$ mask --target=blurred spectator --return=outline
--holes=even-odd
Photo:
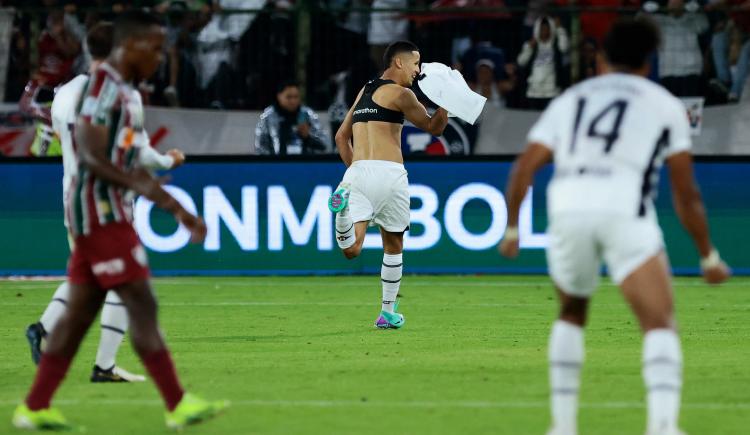
[[[569,48],[567,33],[557,22],[548,16],[537,19],[534,28],[534,36],[523,45],[522,50],[518,57],[517,61],[522,70],[522,75],[526,80],[526,87],[527,107],[536,110],[543,110],[552,98],[556,97],[567,85],[568,77],[565,56]]]
[[[395,41],[408,39],[409,21],[402,13],[396,12],[373,12],[370,16],[370,23],[368,33],[368,42],[370,46],[370,53],[372,61],[378,66],[378,70],[381,71],[385,68],[383,65],[383,56],[388,45]],[[406,9],[409,3],[405,0],[374,0],[372,3],[372,8],[377,9]]]
[[[582,42],[580,47],[579,62],[579,80],[582,81],[594,77],[599,74],[600,62],[600,56],[599,47],[595,38],[587,37]]]
[[[582,8],[580,15],[580,26],[584,37],[589,37],[595,39],[600,46],[604,37],[616,19],[620,16],[621,12],[619,9],[629,9],[637,12],[642,0],[578,0],[575,5]],[[588,6],[597,10],[586,10]]]
[[[725,21],[720,23],[713,34],[711,42],[714,65],[719,82],[713,83],[728,88],[728,101],[737,102],[741,97],[750,66],[750,0],[720,0],[712,2],[709,8],[714,9],[725,6],[729,6],[740,9],[730,13],[731,22]],[[732,74],[730,58],[730,51],[733,32],[739,41],[739,48],[737,52],[736,70]]]
[[[234,86],[234,59],[237,42],[253,21],[255,14],[223,14],[219,13],[222,8],[233,9],[258,9],[265,4],[265,0],[219,0],[213,4],[213,14],[209,22],[200,32],[197,37],[197,62],[199,69],[200,84],[210,106],[214,108],[224,108],[231,104],[232,99],[238,95]]]
[[[65,16],[62,10],[54,10],[47,16],[47,25],[40,37],[38,44],[38,69],[35,78],[42,84],[50,87],[54,87],[68,80],[71,76],[73,63],[81,49],[80,42],[72,31],[66,25]]]
[[[317,115],[312,109],[301,104],[299,85],[292,81],[286,81],[279,86],[275,102],[271,106],[267,107],[261,115],[255,130],[255,153],[269,155],[296,155],[303,154],[324,153],[330,150],[328,137],[322,128]]]
[[[5,96],[5,101],[18,101],[21,97],[25,85],[29,80],[31,72],[31,51],[29,42],[24,32],[19,28],[14,26],[11,38],[8,62]]]
[[[682,0],[669,0],[667,4],[667,14],[658,13],[650,15],[661,31],[661,43],[658,53],[658,74],[660,83],[675,96],[695,96],[700,95],[703,64],[702,54],[698,41],[699,35],[708,30],[708,21],[706,16],[698,11],[700,6],[694,1],[686,3]],[[659,7],[657,2],[647,2],[643,5],[645,10],[652,11]]]
[[[487,98],[487,102],[498,108],[505,108],[505,94],[512,90],[514,85],[514,80],[508,73],[508,69],[514,70],[512,63],[508,65],[504,64],[496,65],[491,59],[483,58],[476,62],[474,79],[468,83],[473,90]],[[502,73],[500,75],[496,74],[499,69]]]

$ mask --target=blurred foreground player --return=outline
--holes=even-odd
[[[101,336],[93,370],[90,378],[92,382],[135,382],[146,381],[144,376],[132,374],[115,364],[115,358],[128,328],[128,319],[125,307],[115,292],[109,291],[105,300],[101,315]],[[76,119],[76,108],[89,78],[89,74],[81,74],[60,87],[55,94],[51,109],[51,119],[53,130],[61,145],[64,171],[63,182],[63,203],[67,209],[69,181],[77,174],[77,160],[73,146],[72,132]],[[29,326],[26,331],[26,336],[31,348],[32,361],[38,365],[44,339],[52,331],[64,312],[70,296],[69,284],[66,280],[59,286],[38,322]],[[147,135],[144,131],[138,136],[144,142],[133,145],[139,147],[137,158],[142,166],[153,169],[171,169],[184,163],[184,155],[178,150],[171,150],[165,155],[160,154],[150,146]],[[111,23],[101,22],[92,27],[87,36],[87,46],[92,58],[90,73],[94,72],[110,53],[112,45],[113,27]],[[140,103],[140,94],[136,91],[132,97]],[[65,214],[64,225],[69,229],[69,223]],[[71,253],[73,250],[73,240],[69,238]]]
[[[537,169],[554,159],[555,171],[548,189],[549,243],[547,250],[548,266],[561,303],[561,312],[552,329],[549,345],[552,426],[549,435],[576,435],[580,372],[584,357],[583,327],[586,321],[588,302],[598,284],[598,273],[603,259],[614,282],[619,286],[637,318],[644,334],[642,371],[647,391],[647,435],[677,435],[682,375],[682,356],[674,316],[671,274],[653,202],[659,171],[665,159],[669,168],[674,205],[683,225],[692,237],[702,259],[700,263],[704,279],[710,283],[721,283],[729,277],[729,271],[711,242],[703,203],[693,176],[690,130],[684,105],[660,86],[647,80],[650,56],[659,46],[659,33],[652,23],[644,20],[622,19],[614,25],[604,43],[609,73],[583,82],[554,100],[528,135],[528,147],[516,161],[507,187],[508,209],[508,228],[499,248],[503,256],[516,257],[519,249],[517,225],[520,205]]]
[[[143,12],[133,11],[122,14],[115,23],[113,49],[109,57],[91,75],[79,104],[74,139],[77,155],[78,171],[71,181],[66,212],[74,248],[69,261],[70,300],[66,311],[51,335],[40,361],[35,380],[25,401],[15,411],[12,422],[17,428],[38,429],[61,429],[69,427],[61,412],[49,406],[52,397],[61,383],[82,340],[105,299],[107,289],[112,289],[118,294],[130,317],[132,343],[167,405],[166,423],[169,428],[177,429],[213,416],[228,405],[224,402],[208,402],[184,391],[178,379],[172,359],[160,332],[157,320],[157,305],[150,283],[146,254],[132,225],[132,193],[141,194],[169,212],[191,232],[193,243],[205,239],[206,228],[201,219],[189,213],[144,169],[137,166],[143,119],[142,105],[133,99],[134,91],[132,84],[152,75],[161,62],[164,30],[155,18]]]

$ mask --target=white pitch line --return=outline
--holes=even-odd
[[[358,400],[240,400],[231,402],[233,406],[260,407],[297,407],[330,408],[370,407],[385,408],[434,408],[495,409],[543,409],[549,406],[548,401],[520,402],[462,401],[380,401]],[[146,399],[109,399],[87,400],[63,399],[54,401],[56,405],[71,406],[95,406],[99,405],[110,406],[162,406],[162,401]],[[711,410],[750,410],[750,403],[682,403],[682,409]],[[586,403],[580,403],[580,408],[599,409],[641,409],[645,407],[643,402],[598,402]],[[21,399],[13,399],[0,400],[0,406],[13,406],[19,404]]]

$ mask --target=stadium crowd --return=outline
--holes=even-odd
[[[473,1],[323,0],[297,3],[293,0],[145,0],[130,2],[43,0],[28,1],[0,0],[1,7],[16,7],[5,96],[7,102],[18,102],[30,80],[49,90],[87,68],[89,60],[83,42],[86,29],[131,7],[149,7],[158,12],[167,25],[166,61],[150,81],[140,85],[146,104],[171,107],[259,110],[271,108],[279,100],[276,90],[281,83],[299,79],[304,106],[328,111],[332,129],[338,126],[363,83],[378,74],[384,48],[394,40],[409,39],[419,45],[424,60],[442,62],[460,70],[472,88],[496,107],[541,110],[568,86],[596,74],[601,65],[601,38],[618,15],[651,14],[664,36],[658,55],[653,58],[651,79],[660,83],[677,96],[704,96],[706,105],[730,103],[740,100],[750,64],[750,1],[744,0],[582,0],[572,9],[566,0],[477,0]]]

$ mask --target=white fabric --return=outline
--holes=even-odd
[[[394,307],[400,287],[400,282],[402,278],[403,264],[403,254],[390,254],[384,253],[381,269],[382,297],[382,311],[394,312]]]
[[[120,346],[124,337],[124,332],[128,329],[129,321],[126,309],[118,295],[113,291],[109,290],[107,294],[102,310],[101,317],[101,323],[102,327],[100,341],[96,357],[96,365],[102,369],[107,370],[115,366],[115,359]],[[114,328],[123,332],[122,334],[105,327]]]
[[[577,433],[577,421],[578,401],[580,385],[580,373],[584,358],[584,336],[582,327],[558,319],[554,324],[550,335],[548,352],[550,385],[551,393],[550,398],[553,432],[557,434],[568,434],[572,435]]]
[[[561,91],[557,84],[554,60],[554,43],[563,54],[569,50],[569,42],[565,28],[555,26],[554,20],[544,17],[540,17],[535,22],[533,31],[534,37],[537,42],[537,52],[527,81],[528,85],[526,95],[530,98],[552,98],[559,95]],[[518,56],[517,61],[520,66],[525,67],[531,59],[534,49],[529,42],[525,42]],[[550,25],[550,32],[552,36],[548,41],[542,42],[539,38],[541,23],[545,18]]]
[[[655,434],[674,433],[677,429],[682,381],[682,355],[679,339],[675,331],[668,329],[655,329],[646,333],[644,337],[643,354],[643,375],[647,390],[648,414],[647,432]]]
[[[700,75],[703,68],[703,61],[702,52],[698,42],[698,36],[707,30],[709,26],[708,20],[704,14],[686,13],[678,17],[671,15],[656,14],[651,16],[661,30],[662,40],[658,54],[658,69],[659,77],[681,77],[689,75]]]
[[[395,162],[376,160],[360,160],[354,162],[346,171],[342,183],[349,183],[350,187],[349,206],[349,212],[353,222],[369,221],[371,226],[377,225],[389,232],[403,232],[408,228],[410,220],[410,199],[407,173],[403,165]]]
[[[76,107],[88,79],[88,75],[82,74],[77,76],[59,88],[55,95],[51,108],[52,127],[60,140],[62,152],[63,166],[63,199],[67,198],[68,184],[77,172],[77,168],[75,154],[72,141],[71,127],[76,121]],[[67,214],[65,214],[66,224],[67,227]]]
[[[351,216],[348,207],[336,214],[335,224],[336,234],[336,240],[339,248],[346,249],[354,245],[356,241],[356,234]]]
[[[408,29],[409,21],[401,12],[373,12],[370,16],[370,23],[368,31],[368,43],[371,45],[386,45],[396,41],[408,39]],[[406,0],[374,0],[371,7],[374,9],[406,9],[408,5]]]
[[[421,90],[432,102],[445,109],[450,113],[473,125],[483,109],[487,98],[475,92],[468,86],[460,72],[440,63],[423,63],[420,70],[424,76],[418,83]]]
[[[59,285],[54,294],[52,299],[45,310],[40,319],[40,322],[47,333],[50,334],[59,320],[66,310],[66,304],[69,299],[70,289],[68,282],[65,281]]]
[[[571,88],[552,102],[526,136],[529,143],[538,143],[551,149],[554,154],[555,173],[547,191],[549,216],[571,212],[603,212],[629,216],[638,216],[642,204],[647,215],[655,214],[652,197],[658,185],[658,177],[664,158],[676,153],[690,150],[691,144],[690,129],[684,104],[660,86],[638,76],[626,74],[606,74],[583,82]],[[657,143],[667,129],[669,132],[667,145],[656,152]],[[604,136],[616,133],[609,152],[605,151],[607,141]],[[617,103],[623,107],[619,128],[614,129],[617,119]],[[574,133],[579,104],[583,104],[577,129]]]
[[[606,262],[610,276],[615,283],[619,284],[640,266],[663,249],[664,244],[661,231],[655,219],[649,218],[626,217],[601,213],[572,214],[551,216],[548,230],[549,242],[546,253],[550,274],[554,281],[565,293],[580,297],[590,297],[597,287],[602,259]]]

